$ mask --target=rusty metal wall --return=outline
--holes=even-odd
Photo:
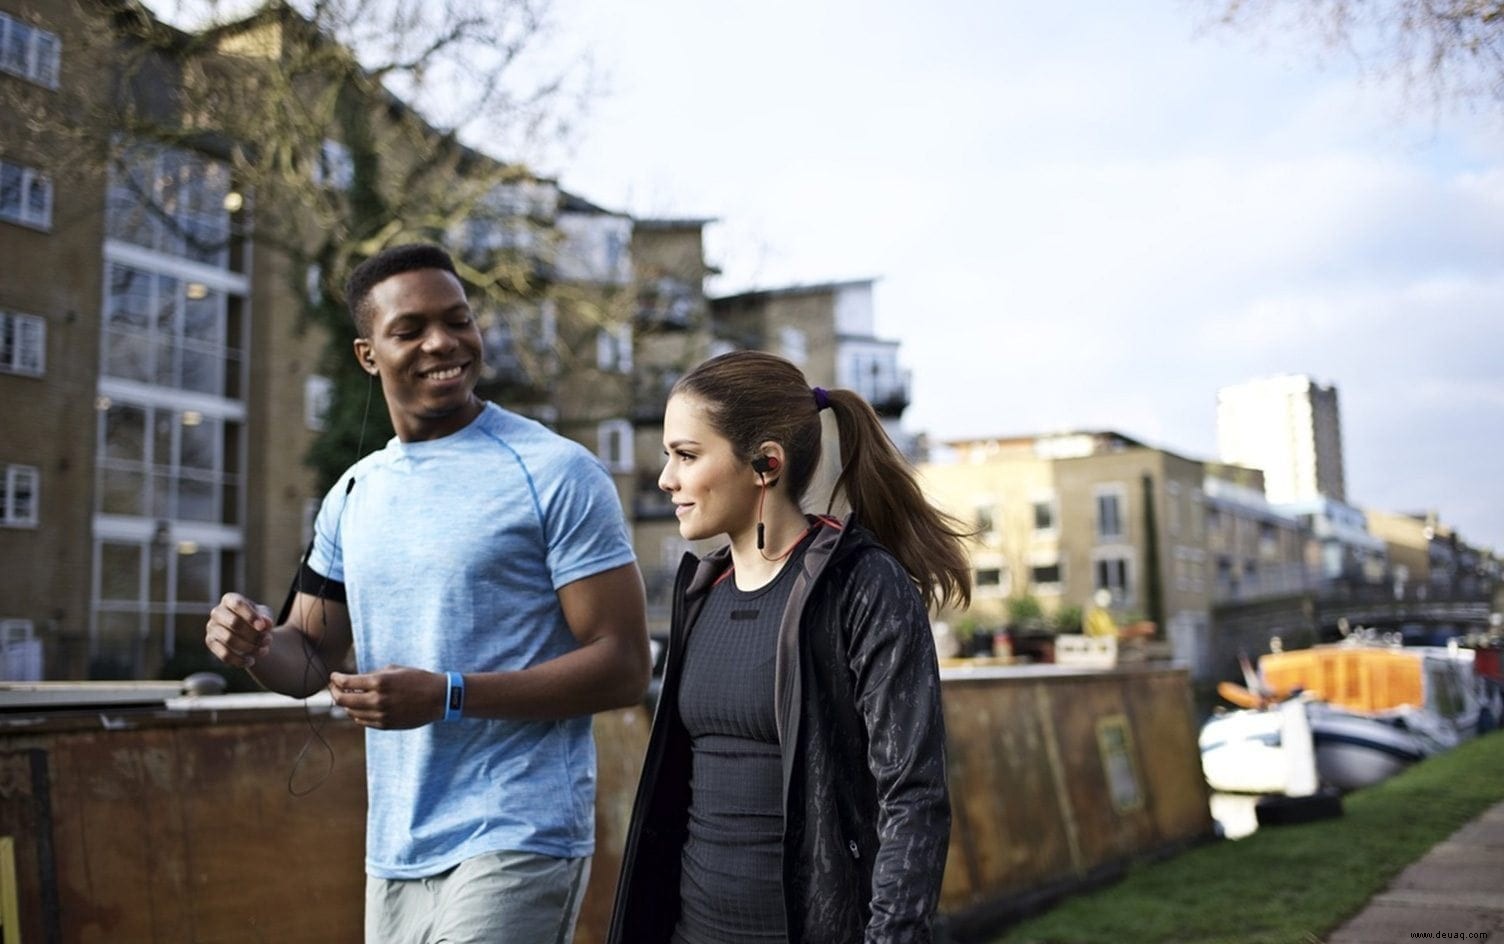
[[[301,710],[157,714],[116,722],[114,731],[86,720],[29,730],[10,724],[0,729],[0,836],[15,837],[22,941],[91,942],[262,942],[326,944],[361,941],[365,793],[362,732],[350,722],[313,718],[333,753],[333,766],[317,789],[297,797],[288,788],[296,756],[309,747],[294,784],[300,792],[325,775],[329,760]],[[940,907],[956,914],[1085,874],[1102,865],[1208,834],[1211,828],[1184,671],[1135,669],[1104,673],[992,673],[992,677],[948,677],[945,686],[954,828]],[[575,944],[600,944],[607,926],[626,828],[647,739],[648,712],[635,708],[598,715],[595,726],[598,754],[597,849]],[[1116,786],[1136,803],[1115,806],[1101,729],[1118,718],[1126,735],[1116,756]]]
[[[1019,896],[1029,891],[1082,878],[1103,866],[1209,835],[1212,829],[1207,788],[1201,774],[1187,675],[1181,670],[1131,669],[1099,673],[1024,675],[946,680],[945,701],[954,823],[950,853],[942,891],[941,912],[956,912]],[[1099,726],[1118,718],[1128,735],[1117,776],[1130,778],[1139,802],[1122,809],[1115,803]]]

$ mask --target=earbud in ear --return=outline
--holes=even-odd
[[[767,455],[763,455],[754,459],[751,464],[753,469],[760,474],[768,474],[777,471],[780,467],[779,461],[775,456]]]

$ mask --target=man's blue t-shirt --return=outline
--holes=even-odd
[[[577,649],[555,593],[565,585],[634,560],[617,492],[600,462],[584,448],[534,422],[489,404],[469,426],[438,440],[404,443],[396,439],[356,464],[328,493],[317,518],[311,569],[345,585],[360,672],[393,665],[467,673],[523,669]],[[406,879],[438,874],[473,856],[505,849],[571,858],[593,852],[595,756],[589,716],[551,722],[463,719],[404,731],[367,731],[367,873],[377,877]]]

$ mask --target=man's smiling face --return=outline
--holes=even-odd
[[[371,315],[371,337],[356,340],[356,355],[366,369],[380,377],[396,433],[402,441],[433,439],[448,435],[465,426],[479,412],[480,404],[471,396],[483,365],[483,342],[460,282],[451,272],[427,267],[394,275],[373,286],[367,301]]]

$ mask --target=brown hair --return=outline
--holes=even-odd
[[[961,541],[971,533],[961,522],[931,505],[923,495],[910,464],[892,443],[872,407],[855,391],[836,388],[825,393],[839,430],[841,469],[834,491],[844,493],[856,517],[906,568],[928,606],[937,607],[948,602],[970,605],[970,568]],[[792,362],[772,354],[751,350],[730,352],[699,364],[676,383],[671,393],[692,396],[706,408],[710,422],[750,463],[765,440],[782,444],[787,458],[781,477],[796,503],[803,498],[819,462],[821,438],[820,408],[803,373]]]

